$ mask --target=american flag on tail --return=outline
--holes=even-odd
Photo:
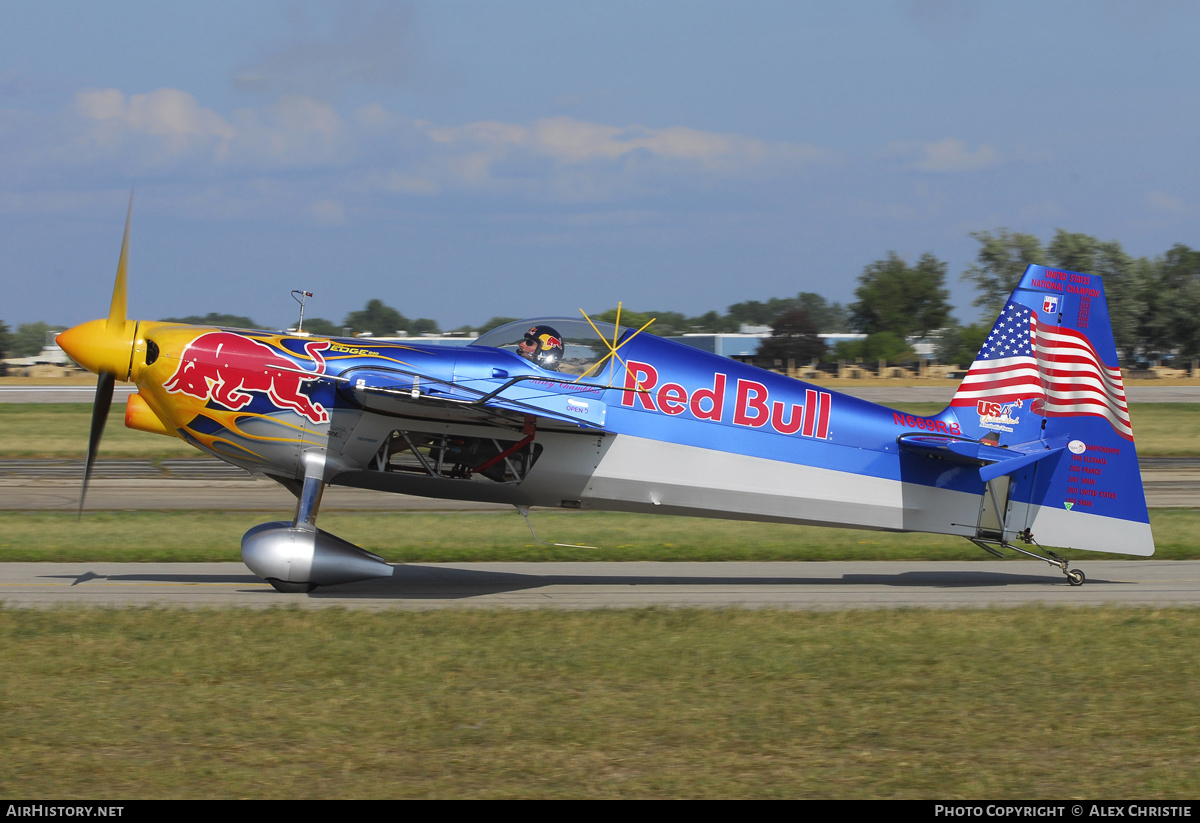
[[[1126,397],[1119,368],[1106,366],[1085,335],[1067,327],[1043,326],[1039,331],[1036,312],[1018,303],[1008,302],[951,403],[955,406],[970,406],[982,401],[1005,403],[1027,399],[1042,400],[1032,406],[1034,411],[1048,417],[1094,415],[1105,417],[1122,437],[1133,439]]]

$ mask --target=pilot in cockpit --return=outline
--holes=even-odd
[[[545,325],[539,325],[531,328],[526,332],[522,341],[518,344],[517,353],[524,358],[547,370],[557,371],[561,365],[564,353],[564,347],[561,336],[553,327]]]

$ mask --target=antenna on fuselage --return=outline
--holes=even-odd
[[[302,328],[304,316],[305,304],[306,297],[312,297],[313,293],[303,290],[292,290],[291,295],[300,305],[300,312],[299,321],[296,328],[296,333],[302,333]]]
[[[567,544],[543,541],[537,535],[530,518],[529,507],[521,505],[514,506],[524,519],[535,541],[541,545],[567,548],[590,549],[598,550],[599,547],[575,544]]]

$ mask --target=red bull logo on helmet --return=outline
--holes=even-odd
[[[314,364],[313,371],[303,370],[293,361],[265,343],[231,332],[218,331],[201,334],[186,346],[174,374],[164,385],[166,392],[186,394],[236,411],[250,403],[254,392],[262,393],[279,409],[289,409],[315,423],[329,422],[329,411],[300,391],[304,384],[324,374],[327,362],[320,353],[331,346],[327,340],[305,342],[304,351]]]

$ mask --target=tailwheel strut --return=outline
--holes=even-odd
[[[1081,586],[1086,580],[1086,576],[1082,570],[1069,568],[1069,561],[1037,543],[1029,528],[1017,533],[1017,537],[1026,544],[1032,544],[1046,554],[1043,555],[1001,539],[969,538],[973,543],[989,553],[998,557],[1002,556],[999,548],[1006,548],[1029,557],[1043,561],[1060,569],[1066,577],[1071,586]]]

